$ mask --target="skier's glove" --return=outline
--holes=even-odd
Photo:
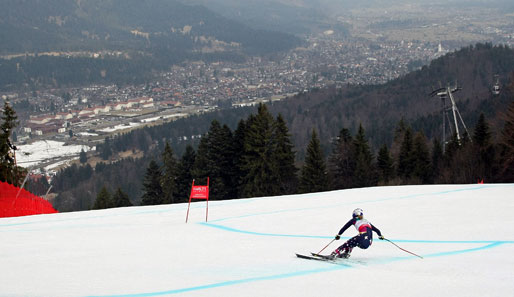
[[[340,239],[340,235],[336,235],[335,238],[335,240],[339,240]]]
[[[384,240],[384,236],[379,236],[380,241],[381,240]]]

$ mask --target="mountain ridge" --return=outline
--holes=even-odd
[[[254,29],[223,17],[202,6],[196,5],[192,6],[173,0],[104,0],[84,0],[80,1],[60,0],[37,1],[31,0],[23,1],[5,0],[0,6],[0,35],[4,41],[0,47],[0,53],[5,54],[24,52],[81,49],[90,49],[94,50],[111,49],[123,50],[132,49],[154,52],[161,47],[172,49],[182,48],[189,51],[196,50],[208,43],[198,39],[202,36],[207,39],[222,41],[228,44],[235,43],[240,44],[241,50],[246,53],[266,53],[270,47],[261,46],[260,42],[275,42],[277,47],[271,47],[271,51],[287,49],[299,40],[294,36],[282,33]],[[233,44],[225,50],[233,50]]]

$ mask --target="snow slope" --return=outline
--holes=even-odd
[[[514,184],[487,184],[483,185],[451,185],[380,187],[300,195],[225,201],[210,201],[209,206],[209,222],[205,223],[205,201],[195,202],[191,207],[189,222],[185,223],[187,204],[126,208],[0,219],[0,296],[130,296],[134,297],[153,296],[357,296],[514,296]],[[317,252],[330,242],[357,206],[363,208],[366,217],[383,232],[384,236],[404,248],[422,255],[424,260],[405,253],[388,242],[376,239],[368,250],[355,249],[349,261],[337,264],[305,260],[294,257],[296,253]],[[325,252],[329,252],[357,233],[352,227],[343,234],[342,240],[332,243]]]

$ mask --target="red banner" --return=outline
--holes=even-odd
[[[208,186],[193,186],[192,189],[190,197],[192,199],[207,199],[208,201],[209,195],[209,190]]]
[[[188,219],[191,201],[193,199],[201,199],[206,200],[207,205],[206,208],[206,221],[207,223],[208,215],[208,210],[209,190],[209,176],[207,179],[207,185],[200,186],[196,186],[194,185],[194,181],[193,179],[191,193],[190,195],[187,213],[186,218],[186,224],[188,220]]]
[[[13,217],[31,215],[41,214],[58,213],[53,207],[50,202],[25,190],[4,182],[0,182],[0,217]]]

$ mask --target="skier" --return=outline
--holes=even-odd
[[[351,238],[333,252],[331,253],[330,258],[349,258],[351,252],[353,248],[357,246],[362,249],[367,249],[372,243],[372,231],[374,231],[379,235],[379,239],[383,240],[384,238],[382,235],[380,230],[374,226],[367,220],[363,218],[363,209],[358,208],[353,211],[352,219],[350,220],[343,226],[335,237],[335,240],[339,240],[341,235],[352,225],[354,225],[359,233],[358,235]]]

